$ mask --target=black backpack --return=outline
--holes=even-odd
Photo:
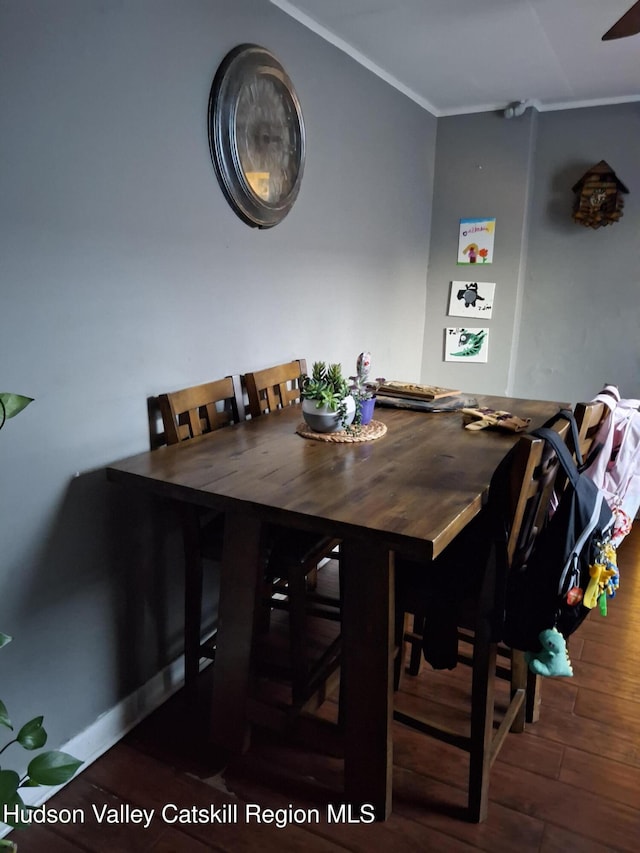
[[[554,627],[566,638],[576,630],[590,612],[580,601],[569,603],[576,597],[576,589],[585,591],[590,579],[589,566],[593,562],[597,543],[607,539],[613,527],[613,516],[601,490],[581,469],[581,458],[577,465],[563,440],[550,426],[560,417],[569,418],[575,438],[577,431],[572,413],[564,410],[543,427],[531,433],[547,442],[546,452],[555,452],[567,480],[554,511],[548,515],[525,564],[512,567],[507,579],[502,639],[509,647],[534,652],[540,649],[539,632]],[[568,601],[566,595],[574,589]]]

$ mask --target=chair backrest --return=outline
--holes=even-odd
[[[164,427],[166,443],[170,445],[213,431],[229,424],[244,420],[245,414],[241,383],[239,374],[210,382],[168,393],[161,394],[158,399]]]
[[[558,472],[558,460],[555,453],[544,440],[532,435],[522,435],[511,454],[508,473],[507,522],[508,537],[507,544],[507,562],[509,568],[526,560],[537,535],[542,526],[554,493]],[[559,421],[551,427],[566,442],[571,431],[569,421]]]
[[[583,462],[585,462],[592,452],[596,450],[594,443],[601,426],[611,411],[603,402],[599,401],[577,403],[574,410],[575,419],[578,427],[579,447]]]
[[[301,374],[307,373],[306,362],[303,358],[291,362],[252,372],[245,374],[245,383],[248,399],[249,414],[253,417],[257,417],[261,415],[292,404],[300,399],[300,386],[299,381]]]

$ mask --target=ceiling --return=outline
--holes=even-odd
[[[502,109],[515,102],[524,102],[542,111],[640,100],[640,35],[603,43],[601,37],[633,4],[634,0],[292,0],[271,0],[272,3],[373,71],[436,116],[442,116]]]

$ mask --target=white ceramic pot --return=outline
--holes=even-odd
[[[319,409],[317,406],[317,401],[310,399],[303,399],[302,404],[303,417],[312,430],[325,433],[338,431],[343,429],[343,425],[337,412],[330,411],[327,406],[323,404]],[[346,417],[344,421],[345,426],[351,424],[355,415],[355,402],[352,396],[345,397],[346,407]]]

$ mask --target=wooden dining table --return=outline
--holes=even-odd
[[[297,404],[180,444],[138,454],[108,466],[107,477],[112,481],[189,504],[225,511],[225,536],[220,583],[218,631],[209,732],[210,743],[231,752],[241,752],[249,746],[248,700],[251,675],[252,629],[259,585],[262,538],[267,525],[274,523],[340,538],[344,593],[342,617],[343,654],[341,676],[344,680],[344,801],[354,806],[371,805],[378,819],[385,819],[391,812],[393,751],[394,555],[398,553],[424,561],[424,571],[484,505],[492,472],[517,439],[517,434],[496,429],[466,430],[460,411],[434,413],[377,406],[374,420],[386,426],[386,433],[376,440],[340,443],[307,439],[296,432],[303,419]],[[478,395],[477,404],[531,419],[531,428],[539,426],[561,408],[560,403]]]

